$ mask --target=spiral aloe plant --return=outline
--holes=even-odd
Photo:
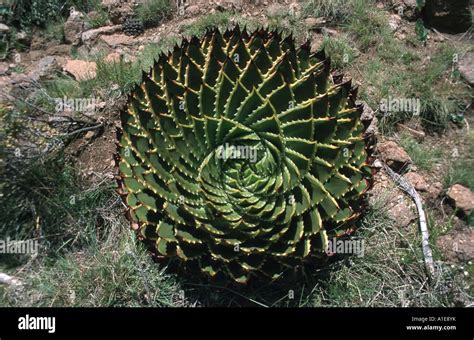
[[[312,259],[322,257],[329,239],[352,231],[354,221],[362,211],[362,198],[370,177],[363,123],[360,119],[362,108],[355,104],[355,92],[349,83],[331,77],[329,63],[322,52],[311,54],[307,43],[296,50],[292,37],[283,39],[279,33],[260,30],[250,34],[237,28],[221,34],[218,30],[209,31],[202,39],[192,38],[166,55],[162,54],[129,97],[127,107],[121,114],[122,128],[118,135],[119,189],[127,206],[132,223],[142,239],[151,244],[156,255],[189,271],[245,282],[252,276],[277,278],[288,269],[296,270]]]

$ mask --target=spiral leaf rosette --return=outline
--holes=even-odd
[[[205,274],[245,283],[252,276],[276,279],[286,272],[298,270],[313,259],[323,257],[329,238],[341,236],[353,230],[355,221],[361,213],[363,195],[369,185],[370,171],[364,125],[361,120],[362,107],[355,104],[356,93],[349,82],[343,82],[331,76],[330,63],[322,52],[311,53],[308,43],[297,49],[291,36],[283,39],[279,33],[260,30],[250,33],[235,28],[222,34],[217,30],[208,31],[202,39],[194,37],[167,54],[162,54],[129,97],[126,108],[121,114],[122,127],[118,135],[119,190],[128,208],[129,217],[142,240],[151,245],[156,256],[188,272]]]

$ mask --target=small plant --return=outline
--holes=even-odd
[[[415,28],[415,31],[419,40],[424,43],[427,40],[428,36],[428,30],[425,28],[423,20],[421,18],[417,20]]]
[[[278,33],[261,30],[248,33],[237,28],[221,34],[217,29],[208,32],[202,40],[195,37],[175,47],[171,53],[161,56],[132,92],[126,109],[121,114],[122,130],[119,136],[119,153],[117,158],[120,174],[120,192],[129,208],[130,219],[142,239],[155,250],[156,256],[188,272],[245,283],[253,276],[275,280],[288,271],[296,273],[307,263],[323,258],[328,238],[339,237],[353,230],[353,222],[363,211],[362,199],[371,175],[360,116],[363,108],[355,105],[355,94],[349,82],[334,81],[330,75],[330,65],[323,53],[311,54],[307,43],[297,50],[291,38],[283,39]]]
[[[127,17],[122,25],[122,30],[125,34],[133,36],[137,36],[143,33],[144,29],[144,27],[143,22],[139,19],[132,17]]]
[[[171,14],[171,9],[170,0],[146,0],[140,2],[137,7],[135,11],[138,19],[142,22],[145,27],[153,27],[159,25],[164,19],[168,18]]]

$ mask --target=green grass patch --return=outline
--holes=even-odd
[[[426,145],[419,142],[408,134],[402,134],[400,137],[400,144],[404,149],[408,153],[415,165],[424,170],[430,171],[436,163],[440,161],[443,156],[443,152],[439,147]]]
[[[474,191],[474,177],[472,174],[472,170],[474,167],[474,133],[470,132],[467,137],[468,145],[467,154],[462,157],[455,160],[449,163],[448,170],[445,176],[444,180],[444,184],[446,188],[448,188],[455,184],[460,184]]]
[[[172,9],[171,7],[170,0],[146,0],[139,2],[135,10],[136,15],[139,20],[143,23],[145,27],[153,27],[159,25],[162,21],[171,16]]]
[[[354,4],[358,1],[350,0],[310,0],[303,3],[303,14],[308,17],[323,17],[335,24],[339,24],[346,23],[351,16],[354,9]]]
[[[0,236],[3,240],[7,237],[17,240],[34,239],[38,240],[42,250],[52,256],[90,242],[95,238],[95,234],[101,223],[97,218],[97,208],[112,196],[114,187],[110,185],[96,187],[82,188],[80,184],[75,170],[66,160],[62,154],[51,155],[44,159],[36,159],[30,162],[21,161],[17,162],[10,161],[2,173],[2,182],[0,203],[4,210],[0,218]]]
[[[354,60],[355,56],[355,51],[351,44],[349,37],[342,34],[337,36],[333,37],[326,35],[325,34],[324,39],[321,45],[321,49],[325,49],[324,50],[327,56],[331,58],[331,64],[333,68],[342,69],[344,68]]]

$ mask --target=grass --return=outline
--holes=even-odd
[[[440,161],[443,154],[442,150],[439,147],[426,145],[419,142],[414,138],[407,134],[402,134],[400,137],[400,144],[405,150],[408,154],[416,166],[424,170],[428,171],[432,170],[433,166]]]
[[[58,253],[70,250],[90,242],[102,222],[96,218],[98,211],[95,207],[100,206],[112,192],[113,186],[90,187],[86,189],[81,188],[75,171],[68,163],[62,155],[50,155],[45,159],[37,159],[30,161],[9,162],[2,174],[2,194],[0,198],[0,202],[4,210],[0,218],[0,235],[18,240],[33,239],[41,240],[41,245],[51,257]]]
[[[444,180],[444,184],[446,188],[448,188],[455,184],[460,184],[474,191],[474,178],[472,175],[472,170],[474,166],[474,134],[471,132],[467,135],[468,143],[467,157],[459,158],[450,163],[446,174]]]
[[[57,21],[49,22],[46,24],[45,35],[48,39],[56,40],[58,43],[62,43],[64,40],[64,19],[58,17]]]
[[[304,2],[303,7],[303,14],[308,17],[323,17],[332,22],[340,24],[345,23],[350,19],[356,1],[350,0],[312,0]]]
[[[227,11],[223,12],[215,12],[215,13],[200,17],[195,21],[191,23],[182,26],[181,31],[184,36],[199,36],[203,34],[206,30],[213,27],[217,27],[220,29],[225,29],[230,25],[232,13]]]
[[[435,130],[445,130],[450,119],[459,114],[463,114],[472,94],[467,86],[462,83],[459,79],[459,75],[454,71],[453,62],[456,57],[462,55],[463,51],[449,44],[443,44],[436,52],[422,72],[418,72],[417,76],[413,78],[411,86],[413,95],[421,99],[421,116],[428,127]]]
[[[39,266],[39,270],[31,274],[27,281],[27,289],[33,292],[27,301],[8,301],[16,305],[25,303],[29,305],[49,307],[83,306],[96,307],[102,306],[117,307],[148,307],[185,306],[188,302],[183,297],[180,286],[175,277],[167,273],[156,265],[141,245],[136,243],[135,237],[123,220],[112,216],[114,223],[108,226],[106,239],[102,240],[100,246],[90,246],[80,251],[68,253],[53,263]]]
[[[140,1],[138,5],[135,10],[137,18],[143,23],[145,27],[153,27],[159,25],[162,21],[170,16],[172,10],[171,7],[170,0],[147,0],[143,1]]]
[[[327,56],[331,58],[331,64],[333,68],[342,69],[344,68],[354,60],[356,51],[351,45],[350,38],[346,35],[342,34],[335,37],[325,35],[321,47],[325,52]]]
[[[85,22],[92,28],[98,28],[107,25],[107,24],[110,20],[110,18],[109,13],[100,6],[98,6],[94,9],[95,13],[94,15],[85,14]]]
[[[20,276],[25,285],[21,291],[0,287],[0,306],[181,306],[187,303],[175,278],[156,265],[142,245],[138,243],[125,219],[119,198],[114,191],[115,185],[108,179],[84,189],[79,185],[76,169],[69,165],[63,154],[32,162],[22,161],[23,169],[7,165],[17,174],[3,173],[0,202],[4,211],[0,218],[0,234],[2,239],[23,240],[34,239],[39,242],[38,256],[6,254],[0,255],[0,271]]]

